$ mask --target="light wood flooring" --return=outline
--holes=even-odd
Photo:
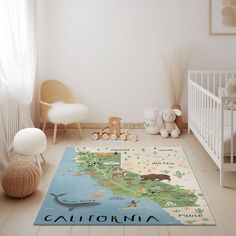
[[[236,173],[227,173],[225,178],[226,184],[230,187],[224,188],[219,188],[219,172],[213,162],[193,135],[184,134],[178,139],[164,139],[159,136],[151,136],[146,134],[144,130],[131,130],[139,135],[139,141],[135,143],[134,142],[110,141],[92,141],[90,137],[93,130],[83,130],[84,139],[80,140],[78,135],[75,130],[69,130],[65,133],[59,131],[56,145],[51,144],[52,131],[47,129],[48,137],[48,147],[44,154],[47,163],[43,165],[43,176],[37,192],[31,196],[22,200],[11,199],[5,196],[0,186],[0,236],[65,236],[156,236],[227,236],[236,236]],[[34,221],[58,164],[63,154],[65,147],[79,145],[93,147],[100,147],[104,146],[115,147],[155,146],[182,146],[191,164],[196,177],[207,200],[210,208],[218,226],[121,226],[33,226]]]

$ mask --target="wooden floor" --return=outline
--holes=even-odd
[[[231,236],[236,236],[236,173],[226,173],[226,183],[229,187],[220,189],[219,184],[219,172],[213,162],[193,135],[184,134],[178,139],[163,139],[159,136],[150,136],[146,134],[144,130],[139,130],[131,131],[138,133],[140,139],[138,143],[117,141],[92,141],[90,137],[92,130],[84,130],[84,137],[82,140],[78,139],[78,134],[73,130],[63,133],[63,131],[59,132],[56,146],[51,144],[51,131],[48,129],[48,148],[44,155],[47,163],[43,165],[44,174],[37,192],[28,198],[21,200],[17,200],[11,199],[5,196],[0,187],[0,236],[55,236],[116,236],[120,235],[129,236],[164,236],[168,235],[175,236]],[[63,154],[65,147],[79,145],[94,147],[110,146],[117,147],[151,146],[157,145],[162,146],[182,146],[184,149],[212,212],[216,220],[217,226],[117,226],[32,226],[39,209],[42,201],[46,193],[58,164]]]

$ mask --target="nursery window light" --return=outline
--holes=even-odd
[[[29,104],[32,100],[34,81],[35,63],[34,36],[33,21],[33,10],[34,0],[1,0],[0,3],[0,81],[4,88],[6,88],[9,94],[16,99],[25,104]]]

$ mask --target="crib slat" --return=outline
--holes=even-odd
[[[195,113],[194,117],[194,121],[195,129],[197,127],[196,122],[197,116],[196,112],[197,114],[197,94],[196,87],[194,87],[194,113]]]
[[[190,134],[190,128],[192,124],[191,125],[192,116],[191,118],[192,104],[192,86],[189,82],[188,85],[188,130]],[[188,76],[189,78],[189,73]]]
[[[212,138],[213,136],[212,141],[212,147],[214,155],[215,153],[215,101],[213,101],[213,106],[212,113],[213,115],[212,120],[213,120],[212,124],[213,122],[212,127]]]
[[[215,133],[216,127],[216,103],[217,102],[213,101],[213,151],[215,155],[216,153],[216,131]]]
[[[200,100],[201,98],[200,103],[200,110],[199,108],[200,112],[200,124],[203,124],[203,93],[202,90],[200,94],[201,94]],[[200,125],[201,129],[201,136],[204,137],[203,134],[203,125]]]
[[[215,100],[214,102],[214,107],[213,112],[214,116],[213,114],[214,118],[213,131],[214,140],[213,143],[213,149],[215,154],[216,154],[216,150],[217,148],[216,144],[217,140],[216,136],[217,122],[216,124],[217,110],[217,104]]]
[[[217,103],[217,150],[216,154],[218,159],[220,158],[220,149],[219,151],[220,147],[220,134],[219,130],[220,122],[220,105],[221,104]]]
[[[205,140],[205,104],[204,103],[205,95],[202,91],[202,125],[203,123],[202,128],[202,135],[204,138],[204,142]]]
[[[209,78],[209,74],[207,74],[207,79],[206,77],[207,81],[207,90],[210,91],[210,87],[209,82],[210,84]]]
[[[224,99],[221,98],[221,102],[220,117],[220,131],[221,135],[220,140],[221,145],[219,146],[221,147],[220,150],[220,158],[221,162],[220,171],[220,186],[222,187],[224,183],[222,182],[224,182],[223,175],[224,177],[223,173],[224,169],[223,170],[224,162],[224,101],[225,103]]]
[[[211,150],[212,148],[212,100],[210,97],[209,112],[210,116],[209,131],[209,139],[210,137],[209,144]]]
[[[234,142],[233,144],[234,140],[234,118],[233,101],[230,102],[231,106],[231,123],[230,121],[231,125],[231,150],[230,159],[230,163],[234,164],[233,163],[233,158],[234,146]]]
[[[194,119],[193,121],[194,104],[194,88],[191,84],[190,88],[191,86],[191,92],[190,96],[191,100],[191,110],[188,112],[190,112],[189,116],[190,114],[190,120],[191,118],[190,123],[190,128],[193,124]]]
[[[196,104],[197,112],[196,123],[200,122],[199,121],[199,92],[196,88]],[[200,129],[199,125],[197,123],[197,130],[198,134],[200,132],[199,128]]]
[[[216,92],[216,75],[214,72],[213,77],[213,93],[215,96]]]
[[[223,87],[222,84],[222,80],[223,76],[222,78],[222,72],[219,72],[221,73],[217,73],[219,74],[219,78],[218,85],[215,87],[217,87],[220,88],[218,87],[222,88]]]
[[[196,89],[196,107],[197,111],[196,122],[196,126],[198,133],[199,131],[199,92],[197,88]]]
[[[203,105],[202,101],[203,95],[202,91],[200,91],[200,102],[199,113],[200,117],[199,121],[200,119],[200,124],[203,124],[203,120],[202,113],[203,115],[203,111],[202,107],[203,109]],[[202,138],[203,136],[203,125],[200,125],[200,131]]]
[[[207,108],[206,103],[207,97],[205,93],[204,95],[204,132],[205,142],[207,142],[206,138],[207,136]]]
[[[208,145],[210,140],[209,131],[210,118],[209,113],[210,115],[209,106],[210,102],[209,104],[210,98],[211,97],[207,96],[207,134],[206,135],[207,139],[207,143]]]

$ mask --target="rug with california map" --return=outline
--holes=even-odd
[[[151,147],[124,149],[107,148],[101,149],[92,149],[85,147],[72,147],[66,149],[63,157],[60,163],[35,221],[35,225],[215,225],[215,222],[182,148],[178,147],[169,148]]]

